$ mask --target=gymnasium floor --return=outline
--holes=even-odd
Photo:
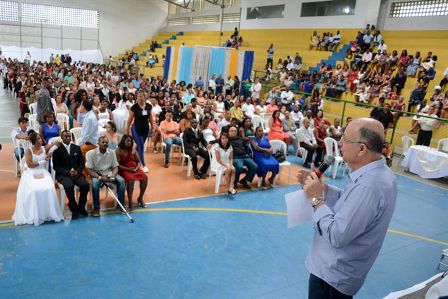
[[[0,298],[7,298],[226,298],[306,298],[308,275],[304,263],[313,232],[310,222],[287,230],[284,197],[285,193],[297,190],[297,185],[287,186],[287,171],[283,170],[280,179],[281,186],[272,190],[244,192],[239,193],[232,199],[225,195],[210,196],[213,187],[206,182],[186,178],[186,170],[175,163],[176,155],[169,170],[162,168],[162,155],[146,154],[150,160],[149,189],[145,200],[150,203],[146,209],[139,209],[132,213],[136,223],[130,223],[123,214],[107,213],[98,219],[90,217],[70,222],[46,224],[38,227],[29,226],[15,227],[9,222],[0,223]],[[436,266],[442,250],[448,247],[448,190],[399,175],[398,180],[398,199],[393,219],[382,250],[357,298],[381,298],[390,292],[403,289],[425,280],[437,273]],[[9,220],[13,211],[18,180],[14,178],[10,144],[0,152],[0,220]],[[328,181],[338,186],[344,186],[347,177]],[[111,199],[105,201],[105,208],[112,205]],[[291,161],[296,164],[299,159],[292,157]],[[296,174],[297,166],[293,166],[292,174]]]
[[[292,185],[265,191],[241,192],[232,199],[225,195],[211,196],[153,204],[132,214],[136,223],[129,223],[124,215],[112,214],[96,219],[90,217],[71,222],[43,225],[39,227],[0,227],[0,287],[3,298],[70,298],[81,297],[94,298],[249,298],[306,298],[308,273],[303,265],[313,232],[310,223],[291,229],[286,228],[284,194],[296,190],[298,186]],[[399,188],[396,209],[382,251],[357,298],[380,298],[391,292],[409,287],[428,278],[437,272],[436,267],[442,249],[448,248],[448,194],[445,190],[398,176]],[[340,178],[329,182],[342,187],[346,178]]]

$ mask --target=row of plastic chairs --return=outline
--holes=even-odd
[[[216,158],[214,154],[214,146],[208,152],[211,163],[210,162],[209,177],[209,184],[212,174],[216,176],[214,191],[215,193],[219,193],[219,187],[221,183],[223,175],[223,170],[220,168],[214,168],[214,165],[218,165]],[[191,157],[185,152],[185,148],[183,140],[183,133],[180,134],[181,144],[181,149],[180,153],[181,157],[181,166],[183,166],[186,159],[187,163],[187,177],[191,177],[192,165]],[[278,151],[283,151],[286,158],[287,152],[287,145],[285,142],[278,140],[273,140],[269,142],[274,153]],[[290,183],[291,171],[291,162],[285,161],[280,163],[280,168],[288,167],[288,184]],[[261,184],[261,178],[259,178],[258,185],[259,187]]]
[[[56,120],[62,130],[68,129],[70,128],[69,123],[69,117],[67,114],[63,113],[57,113],[56,118]],[[40,125],[37,119],[37,114],[29,114],[28,116],[29,124],[30,128],[34,129],[35,131],[39,131]]]

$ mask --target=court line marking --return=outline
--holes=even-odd
[[[192,207],[188,208],[184,207],[174,207],[172,208],[149,208],[134,210],[134,213],[168,212],[181,211],[186,211],[225,212],[236,213],[257,214],[268,215],[287,216],[287,212],[281,212],[265,210],[236,209],[234,208],[208,208]],[[411,238],[438,244],[448,246],[448,242],[438,240],[415,234],[405,232],[398,230],[392,229],[388,229],[387,232],[393,234],[404,236]],[[0,227],[11,227],[15,225],[10,221],[8,222],[0,223]],[[118,214],[111,210],[104,213],[102,213],[107,215],[112,214]]]

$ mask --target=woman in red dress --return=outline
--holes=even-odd
[[[134,187],[135,181],[140,181],[140,193],[138,199],[138,204],[144,208],[145,204],[143,198],[147,185],[147,181],[148,179],[146,175],[140,168],[142,166],[139,159],[136,151],[133,145],[133,139],[130,135],[124,134],[116,150],[116,154],[117,160],[119,164],[119,173],[124,179],[127,185],[127,189],[129,205],[129,210],[133,210],[132,198]]]

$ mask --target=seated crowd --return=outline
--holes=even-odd
[[[55,169],[56,179],[63,187],[69,199],[69,207],[74,218],[85,215],[86,183],[90,182],[93,201],[93,216],[99,216],[99,190],[103,183],[116,185],[119,202],[124,203],[126,190],[131,210],[134,182],[140,181],[139,205],[144,206],[143,196],[146,188],[148,167],[144,154],[147,138],[154,152],[158,152],[158,144],[164,144],[164,168],[170,167],[170,159],[173,146],[181,147],[190,160],[194,176],[198,180],[205,179],[210,167],[222,171],[227,179],[227,191],[234,195],[240,186],[249,190],[256,174],[262,188],[272,188],[281,163],[286,157],[272,151],[270,141],[279,140],[290,146],[302,159],[305,167],[320,166],[326,151],[325,139],[329,137],[339,141],[344,131],[339,118],[332,123],[324,117],[324,96],[337,97],[347,91],[358,92],[359,86],[369,87],[368,97],[361,101],[368,101],[376,89],[380,105],[371,111],[371,117],[378,119],[386,130],[393,125],[395,115],[384,101],[395,94],[397,100],[391,108],[405,111],[404,98],[399,95],[408,74],[407,63],[416,59],[409,57],[375,62],[375,57],[384,55],[387,50],[382,50],[368,61],[352,59],[334,70],[324,64],[318,72],[300,71],[302,61],[298,52],[294,60],[288,58],[279,72],[281,85],[272,89],[264,100],[260,96],[262,86],[259,79],[242,81],[236,76],[224,78],[218,74],[205,81],[200,77],[192,84],[174,81],[168,82],[160,77],[145,78],[136,68],[79,62],[58,64],[41,62],[25,63],[10,59],[0,61],[4,85],[18,96],[20,111],[19,126],[13,133],[15,139],[31,141],[32,148],[15,147],[15,152],[18,162],[23,156],[28,168]],[[432,132],[439,124],[435,115],[441,115],[439,102],[448,101],[441,94],[441,88],[437,86],[429,104],[424,105],[427,81],[425,62],[433,69],[437,56],[429,55],[419,66],[422,76],[414,96],[423,96],[419,109],[422,114],[432,118],[415,118],[412,131],[420,125],[419,144],[429,144]],[[352,42],[352,54],[360,51],[369,54],[374,46],[380,47],[385,42],[377,36],[381,33],[369,27],[359,35],[373,35],[367,47],[365,39]],[[65,157],[76,155],[77,162],[65,163],[65,169],[59,169],[59,157],[47,168],[42,166],[47,161],[61,155],[55,154],[65,147]],[[74,197],[74,185],[81,189],[78,205]],[[66,130],[81,127],[78,138]],[[383,151],[390,159],[390,145]],[[136,53],[130,53],[126,58],[133,60]],[[268,63],[270,52],[274,52],[272,44],[268,50]],[[60,135],[62,142],[51,142]],[[292,91],[300,91],[304,96],[297,96]],[[23,175],[21,182],[30,180]],[[351,121],[349,116],[344,125]],[[67,116],[61,120],[60,115]]]
[[[85,214],[86,183],[90,182],[93,201],[93,216],[99,216],[99,189],[103,182],[116,185],[119,200],[123,203],[126,190],[128,195],[129,208],[132,209],[133,182],[140,181],[139,205],[144,205],[143,196],[147,183],[148,167],[145,162],[144,149],[146,140],[150,135],[154,151],[162,141],[165,145],[164,167],[169,167],[171,149],[173,145],[183,145],[187,155],[191,158],[195,179],[204,179],[211,163],[215,163],[214,168],[221,168],[228,179],[228,192],[234,195],[240,185],[248,190],[256,174],[260,177],[261,188],[271,188],[279,171],[279,163],[274,157],[269,140],[280,140],[292,144],[296,150],[299,144],[295,130],[302,120],[301,111],[296,111],[295,101],[285,104],[275,102],[268,108],[259,98],[261,86],[258,80],[240,83],[237,77],[225,79],[220,76],[210,81],[207,90],[199,79],[194,87],[183,82],[167,82],[159,78],[146,79],[141,75],[122,68],[78,62],[60,65],[36,62],[28,64],[9,59],[1,62],[5,85],[10,91],[18,90],[21,108],[19,125],[12,135],[18,140],[30,141],[34,147],[15,147],[18,162],[23,157],[25,167],[39,169],[39,177],[45,169],[54,169],[56,179],[65,190],[74,219]],[[125,121],[121,124],[123,136],[119,137],[116,132],[118,125],[116,112],[126,111]],[[81,134],[71,143],[73,136],[68,129],[80,127]],[[40,223],[40,220],[16,218],[18,223]],[[74,198],[75,185],[81,190],[78,204]],[[40,192],[32,192],[32,196],[23,196],[27,202],[38,196]],[[24,175],[21,181],[27,182],[30,178]],[[210,162],[209,149],[214,157]],[[51,166],[43,166],[49,159]],[[68,116],[60,121],[59,115]],[[320,156],[314,161],[319,164]],[[53,141],[59,136],[61,141]],[[34,158],[41,155],[42,160]]]

